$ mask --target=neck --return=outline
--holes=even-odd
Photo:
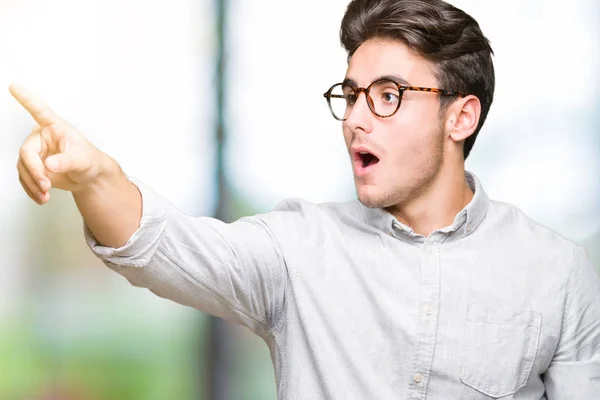
[[[452,225],[456,216],[472,199],[474,195],[465,177],[464,162],[460,162],[453,169],[448,165],[441,167],[439,173],[417,197],[405,203],[390,207],[386,209],[401,222],[407,225],[416,233],[427,237],[433,231]]]

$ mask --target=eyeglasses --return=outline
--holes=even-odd
[[[367,88],[355,87],[342,83],[335,84],[324,94],[333,117],[340,121],[347,120],[352,111],[360,93],[364,92],[369,109],[377,116],[383,118],[390,117],[396,113],[401,104],[403,93],[406,91],[414,91],[438,93],[443,96],[459,96],[463,98],[464,94],[458,92],[441,89],[421,87],[403,86],[395,82],[388,79],[383,79],[372,82]]]

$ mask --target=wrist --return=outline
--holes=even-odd
[[[91,180],[84,184],[76,191],[79,195],[84,196],[88,194],[96,192],[99,188],[105,187],[107,183],[116,183],[120,176],[124,176],[117,162],[106,154],[98,150],[98,158],[96,162],[96,172],[94,176]]]
[[[89,183],[95,183],[114,180],[114,179],[123,174],[120,167],[116,161],[106,154],[98,150],[99,156],[97,176]]]

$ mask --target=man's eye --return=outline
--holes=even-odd
[[[390,103],[394,103],[398,101],[399,97],[398,94],[389,92],[386,92],[382,94],[382,97],[383,101]]]

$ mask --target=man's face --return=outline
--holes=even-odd
[[[370,111],[363,92],[359,95],[347,120],[343,122],[343,134],[351,159],[358,198],[365,205],[371,207],[388,207],[402,204],[419,196],[431,185],[440,171],[444,154],[444,136],[439,114],[439,96],[433,93],[412,91],[405,91],[402,97],[401,106],[393,116],[386,118],[377,117]],[[437,87],[437,81],[432,72],[433,68],[431,63],[412,52],[402,42],[378,39],[365,42],[356,50],[349,63],[346,79],[354,82],[357,86],[365,88],[380,77],[393,75],[405,81],[399,84],[409,86]],[[362,154],[366,152],[376,157]]]

